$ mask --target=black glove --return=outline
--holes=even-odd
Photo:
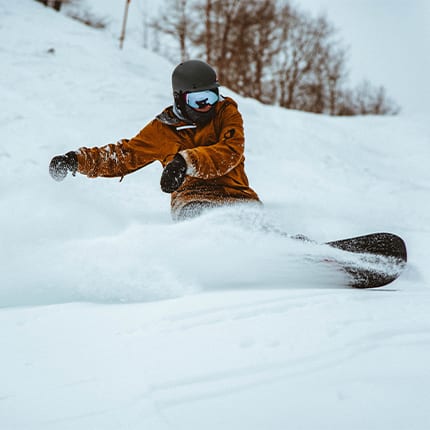
[[[163,171],[160,182],[161,187],[162,191],[167,193],[171,193],[175,191],[181,186],[185,179],[186,175],[187,166],[185,160],[180,154],[176,154],[174,158],[171,162],[167,164]]]
[[[71,175],[75,176],[78,166],[78,161],[76,153],[71,151],[64,155],[56,156],[51,160],[49,167],[49,172],[52,178],[57,181],[62,181],[67,175],[69,170],[73,174]]]

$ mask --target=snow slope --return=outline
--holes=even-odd
[[[430,127],[426,115],[387,117],[332,118],[279,109],[223,91],[237,99],[245,120],[247,167],[250,182],[265,203],[265,211],[219,210],[187,223],[173,224],[169,212],[169,196],[159,192],[160,164],[154,164],[123,179],[89,179],[80,175],[56,184],[46,172],[51,157],[82,146],[97,146],[132,136],[170,102],[170,75],[173,65],[130,41],[121,53],[110,32],[92,30],[31,0],[0,3],[0,134],[0,222],[1,234],[0,333],[1,343],[0,392],[0,423],[2,429],[264,429],[425,429],[430,427],[430,302],[428,253],[430,209]],[[366,291],[343,288],[341,276],[308,260],[328,252],[324,247],[299,244],[264,229],[267,223],[290,233],[303,233],[321,242],[376,231],[393,231],[406,239],[410,263],[401,278],[389,287]]]

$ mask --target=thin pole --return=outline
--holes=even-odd
[[[131,0],[126,0],[125,7],[124,15],[123,20],[122,30],[120,38],[120,50],[121,48],[122,50],[125,37],[127,20],[128,14],[129,5]]]

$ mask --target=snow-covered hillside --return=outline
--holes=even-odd
[[[0,388],[0,427],[5,430],[72,429],[307,429],[425,429],[430,427],[430,272],[427,247],[430,240],[430,126],[425,112],[420,116],[333,118],[278,109],[223,91],[237,100],[245,121],[247,170],[251,184],[265,203],[264,212],[246,213],[239,209],[219,210],[192,221],[175,224],[170,219],[168,195],[159,191],[160,165],[155,163],[119,181],[115,179],[90,179],[77,175],[57,184],[47,175],[50,157],[84,146],[100,146],[134,134],[171,102],[170,73],[174,65],[142,48],[131,38],[122,52],[111,32],[91,29],[32,0],[0,2],[0,164],[1,176],[0,189],[0,332],[1,346]],[[327,252],[326,248],[302,244],[263,230],[268,223],[288,232],[305,234],[320,242],[378,231],[391,231],[403,237],[408,245],[409,265],[399,280],[385,288],[365,291],[343,288],[341,276],[310,262],[309,255]]]

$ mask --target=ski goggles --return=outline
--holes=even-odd
[[[185,94],[185,101],[187,105],[194,109],[198,109],[203,108],[208,105],[214,106],[218,102],[219,98],[218,94],[210,90],[203,90],[205,91],[191,92]]]

